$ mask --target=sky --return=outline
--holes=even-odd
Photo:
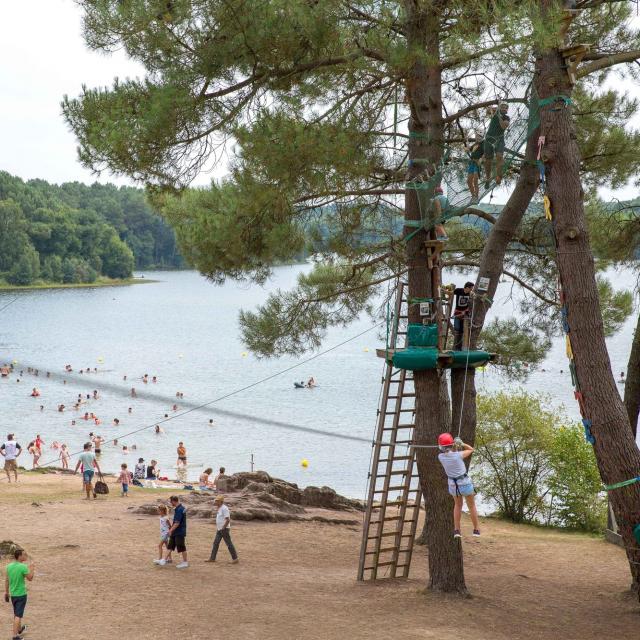
[[[64,94],[75,96],[80,93],[83,84],[93,87],[110,85],[115,77],[125,78],[145,75],[143,68],[127,58],[123,52],[107,55],[88,50],[82,37],[80,9],[73,0],[0,0],[4,27],[0,35],[0,84],[2,95],[0,102],[0,169],[26,179],[41,178],[54,183],[69,181],[131,183],[127,178],[115,177],[105,172],[98,178],[77,161],[76,140],[61,116],[60,102]],[[614,192],[604,189],[601,194],[605,199],[614,196],[622,200],[638,196],[638,189],[630,185]],[[201,174],[196,184],[208,184],[213,174]],[[498,193],[496,200],[504,203],[508,194]],[[630,87],[631,93],[640,96],[640,87]]]

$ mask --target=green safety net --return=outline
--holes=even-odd
[[[472,204],[472,197],[467,184],[469,157],[463,148],[446,148],[443,153],[442,160],[435,174],[427,180],[415,180],[404,183],[407,189],[416,189],[422,222],[406,225],[420,227],[405,238],[405,242],[422,228],[428,229],[459,215]],[[539,102],[536,92],[532,89],[526,102],[518,103],[515,112],[510,113],[510,123],[504,134],[505,148],[503,156],[503,177],[507,174],[509,168],[520,163],[524,159],[521,151],[530,135],[536,130],[539,124]],[[477,161],[481,168],[479,180],[479,196],[480,200],[492,191],[496,185],[495,157],[492,163],[492,174],[488,181],[484,173],[484,157]],[[441,185],[448,200],[448,206],[440,217],[435,217],[432,203],[434,190],[437,185]],[[412,162],[420,163],[420,159],[413,159]]]

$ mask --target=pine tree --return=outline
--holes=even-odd
[[[433,292],[423,244],[429,229],[415,230],[425,214],[416,189],[404,186],[422,177],[432,178],[445,159],[445,151],[467,140],[465,130],[482,120],[481,109],[496,104],[499,96],[523,101],[532,30],[538,38],[557,33],[562,17],[560,6],[553,16],[540,17],[536,2],[415,0],[346,2],[342,0],[272,0],[256,3],[245,0],[175,0],[168,11],[164,2],[83,0],[88,45],[104,50],[122,46],[149,71],[145,80],[117,82],[108,90],[85,89],[79,99],[64,98],[64,115],[79,138],[81,161],[95,170],[106,168],[144,182],[177,230],[183,252],[204,273],[217,282],[229,276],[263,281],[273,261],[299,253],[311,228],[327,261],[301,280],[298,290],[271,297],[257,313],[247,312],[241,317],[245,338],[251,349],[266,356],[300,352],[319,345],[328,326],[349,322],[369,306],[373,289],[407,271],[410,297],[428,297]],[[421,452],[418,466],[426,499],[431,588],[465,592],[461,548],[451,543],[451,512],[444,479],[431,453]],[[436,372],[417,373],[416,440],[428,444],[450,427],[448,397]],[[226,141],[236,146],[230,179],[206,188],[180,193],[196,174],[215,160],[215,153]],[[506,219],[494,230],[495,272],[519,222]],[[461,406],[466,419],[475,412],[474,385],[464,403],[455,402],[461,379],[453,376],[454,425]],[[603,20],[591,27],[603,36],[612,32],[611,21]],[[522,79],[521,94],[503,96],[515,79]],[[397,239],[398,216],[405,218],[405,243]],[[528,201],[526,192],[511,206],[517,218],[519,204]],[[520,176],[531,173],[524,161]]]

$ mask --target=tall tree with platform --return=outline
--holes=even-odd
[[[474,80],[485,75],[489,64],[494,86],[510,87],[509,80],[529,56],[528,23],[520,23],[533,3],[420,0],[362,2],[289,0],[255,3],[244,0],[210,0],[161,2],[84,0],[85,34],[89,45],[102,51],[122,46],[149,71],[145,80],[118,82],[110,89],[86,90],[78,100],[65,99],[63,112],[80,140],[80,160],[95,170],[107,168],[145,183],[177,231],[185,257],[216,282],[230,276],[263,281],[273,261],[286,259],[302,248],[306,231],[315,226],[327,262],[301,278],[298,290],[271,297],[258,313],[243,314],[244,334],[253,351],[266,356],[300,352],[318,346],[328,325],[347,323],[370,305],[371,292],[407,269],[411,298],[427,298],[439,294],[428,263],[423,208],[417,183],[423,179],[429,199],[449,149],[463,148],[459,125],[505,96],[517,102],[525,98]],[[451,543],[452,524],[444,480],[432,454],[423,449],[418,459],[427,503],[431,588],[465,592],[461,548]],[[440,377],[434,370],[417,375],[416,442],[430,443],[449,426]],[[226,142],[237,145],[230,178],[207,189],[182,191]],[[400,215],[405,219],[404,241],[398,241],[396,223]],[[497,236],[505,249],[510,239],[503,229]],[[466,399],[465,415],[472,415],[473,398]]]

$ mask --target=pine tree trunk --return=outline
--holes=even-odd
[[[637,436],[638,417],[640,412],[640,314],[639,314],[627,367],[627,376],[624,391],[624,401],[634,438]]]
[[[541,133],[546,139],[543,155],[546,169],[547,189],[553,212],[553,226],[557,240],[557,262],[567,310],[570,336],[577,376],[584,401],[584,414],[592,423],[591,431],[595,439],[594,450],[603,483],[610,484],[640,476],[640,453],[634,439],[625,407],[616,387],[606,346],[595,275],[594,261],[590,248],[584,212],[583,195],[580,179],[580,158],[571,116],[571,108],[556,104],[541,108]],[[627,552],[634,582],[637,586],[640,564],[640,550],[633,537],[632,528],[640,522],[640,482],[610,491],[609,496]],[[563,59],[557,49],[549,49],[540,55],[540,75],[535,79],[540,99],[559,95],[570,96],[572,91]],[[553,4],[553,0],[541,0],[544,10]]]
[[[407,43],[410,51],[427,52],[429,63],[421,56],[416,56],[407,78],[407,97],[410,109],[409,131],[412,136],[409,142],[409,160],[421,159],[410,163],[408,178],[412,180],[427,168],[439,164],[443,151],[443,135],[441,81],[441,71],[439,65],[439,38],[440,24],[435,2],[430,8],[407,2]],[[452,501],[447,491],[446,477],[437,459],[437,450],[432,448],[418,449],[417,461],[421,485],[425,502],[425,526],[429,557],[429,588],[440,591],[466,593],[461,544],[452,537],[453,528]],[[414,372],[414,383],[416,395],[415,432],[414,439],[417,444],[433,445],[444,428],[448,406],[441,401],[439,372],[435,370]],[[438,296],[438,291],[432,291],[430,270],[427,265],[425,245],[426,233],[416,233],[407,244],[408,292],[410,298]],[[417,189],[406,190],[405,203],[405,218],[410,221],[417,221],[422,219]],[[421,322],[418,305],[409,305],[409,322]],[[404,228],[405,236],[414,232],[416,227],[408,226]]]

